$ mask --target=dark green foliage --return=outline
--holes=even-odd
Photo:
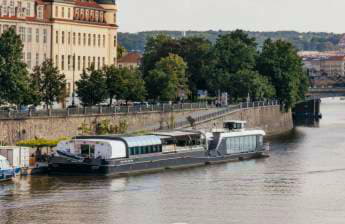
[[[107,97],[107,89],[105,76],[101,70],[95,70],[95,68],[93,64],[91,67],[86,70],[85,69],[81,75],[81,79],[76,82],[77,89],[76,92],[83,106],[91,106],[99,104],[103,102],[104,102]]]
[[[150,71],[154,69],[157,63],[163,58],[169,56],[169,54],[175,54],[180,56],[189,65],[186,71],[186,75],[188,78],[188,83],[192,98],[195,98],[198,89],[206,89],[206,82],[204,70],[204,66],[208,64],[209,56],[209,52],[212,47],[211,43],[207,40],[203,38],[199,37],[186,37],[179,39],[174,39],[170,37],[165,35],[160,34],[156,36],[149,39],[145,47],[145,52],[143,56],[142,62],[141,69],[143,73],[144,77],[148,76]]]
[[[14,28],[10,28],[1,35],[0,40],[0,98],[0,102],[4,103],[4,102],[17,105],[24,104],[29,100],[29,89],[28,74],[25,63],[22,62],[22,52],[23,46],[19,36],[15,32]]]
[[[54,102],[58,101],[60,96],[63,95],[64,90],[65,92],[66,84],[65,75],[60,73],[57,67],[54,66],[52,61],[48,59],[48,60],[44,61],[41,66],[36,66],[30,78],[30,86],[32,98],[32,104],[39,105],[43,101],[47,107],[52,106]]]
[[[114,66],[104,67],[105,80],[107,92],[107,96],[109,97],[110,101],[110,106],[114,98],[127,100],[140,101],[144,99],[146,95],[145,83],[142,78],[141,73],[137,70],[131,70],[127,68],[118,68]]]
[[[188,85],[188,80],[185,73],[187,68],[186,64],[180,56],[172,54],[168,56],[163,58],[158,62],[156,64],[154,69],[150,71],[148,76],[146,78],[147,87],[150,99],[165,101],[169,101],[176,100],[183,95],[188,96],[189,92]]]
[[[305,73],[302,68],[302,60],[297,54],[296,50],[291,43],[284,41],[280,40],[276,41],[267,40],[264,45],[261,53],[258,59],[257,66],[258,71],[270,79],[276,90],[277,98],[289,108],[293,105],[298,101],[304,98],[304,94],[305,94],[308,87],[308,80]]]

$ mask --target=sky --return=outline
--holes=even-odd
[[[180,31],[195,30],[203,31],[210,30],[228,30],[241,29],[251,31],[267,31],[290,30],[305,32],[324,32],[345,33],[345,0],[117,0],[119,11],[118,18],[119,32],[135,32],[153,30],[182,30]]]

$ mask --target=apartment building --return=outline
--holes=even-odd
[[[67,84],[67,93],[71,96],[72,90],[73,82],[79,79],[83,69],[85,69],[94,64],[96,69],[101,68],[105,65],[117,64],[117,27],[116,22],[117,12],[117,8],[115,0],[0,0],[0,33],[12,26],[16,29],[24,44],[23,59],[27,64],[30,71],[36,65],[41,64],[46,58],[50,58],[62,73],[66,74]]]

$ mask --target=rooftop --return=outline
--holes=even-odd
[[[142,55],[140,53],[136,52],[131,52],[125,55],[117,61],[119,62],[117,63],[139,63],[142,57]]]

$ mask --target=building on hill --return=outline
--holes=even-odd
[[[83,70],[94,64],[97,70],[105,65],[117,64],[117,6],[115,0],[0,0],[0,33],[12,26],[21,37],[24,45],[23,58],[30,70],[36,65],[41,64],[46,58],[50,58],[62,73],[66,74],[67,86],[67,93],[72,96],[73,86],[73,82],[79,79]]]
[[[121,68],[125,68],[134,69],[139,67],[141,62],[142,54],[141,54],[138,52],[130,52],[118,60],[118,67]]]

